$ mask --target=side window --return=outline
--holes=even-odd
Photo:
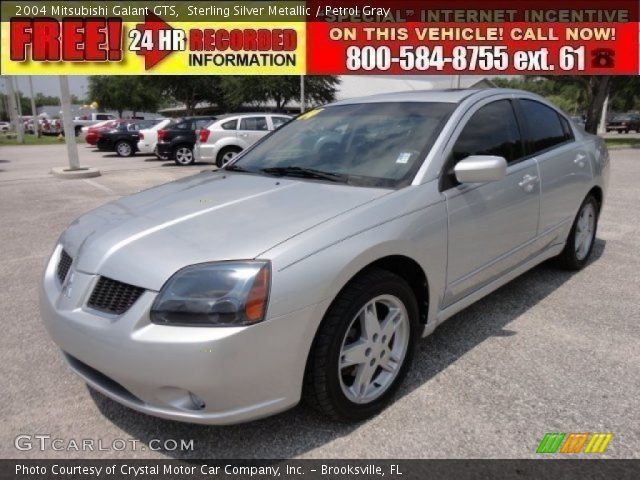
[[[240,130],[260,131],[264,131],[268,130],[266,118],[264,117],[249,117],[241,119]]]
[[[177,130],[191,130],[192,128],[192,122],[190,121],[185,121],[177,124],[176,124],[174,128]]]
[[[566,141],[570,141],[574,139],[573,131],[572,130],[566,118],[561,115],[558,115],[563,128],[564,136],[564,140]]]
[[[500,100],[481,107],[468,121],[453,147],[453,158],[455,162],[472,155],[492,155],[504,157],[510,164],[523,156],[523,145],[517,121],[510,100]]]
[[[531,154],[543,151],[567,141],[566,134],[560,119],[561,118],[556,111],[537,101],[522,99],[520,102],[522,106],[522,111],[527,123]]]
[[[224,130],[236,130],[237,124],[237,119],[235,119],[223,123],[221,124],[221,128]]]
[[[271,116],[274,128],[275,129],[277,129],[290,120],[288,119],[290,118],[282,117],[274,117],[276,116],[272,117]]]

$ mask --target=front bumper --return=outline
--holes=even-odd
[[[103,314],[86,307],[86,301],[99,276],[74,271],[73,264],[63,290],[55,273],[61,249],[58,245],[46,269],[40,293],[41,316],[49,334],[62,350],[69,366],[90,385],[107,396],[133,409],[162,418],[194,423],[215,424],[239,423],[274,414],[294,406],[299,401],[307,355],[317,323],[317,316],[324,306],[313,306],[248,327],[216,328],[175,327],[152,324],[149,319],[149,310],[157,292],[145,291],[135,304],[121,316]],[[72,286],[67,285],[73,274]]]

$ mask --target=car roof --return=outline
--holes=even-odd
[[[352,98],[339,101],[332,103],[326,106],[372,103],[413,102],[456,103],[460,103],[465,100],[474,97],[478,99],[498,95],[512,95],[531,98],[540,98],[539,96],[522,90],[501,88],[489,88],[485,89],[450,89],[428,90],[416,90],[379,94],[369,96]]]
[[[406,102],[428,102],[451,103],[458,103],[471,96],[487,90],[469,89],[443,89],[439,90],[414,90],[380,94],[368,96],[351,98],[332,103],[329,105],[342,105],[366,103]],[[503,89],[486,89],[493,91]]]

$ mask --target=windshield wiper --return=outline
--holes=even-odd
[[[273,175],[286,176],[293,176],[305,178],[319,179],[337,182],[345,182],[349,179],[346,175],[318,170],[310,168],[295,166],[289,166],[285,167],[270,167],[261,169],[261,172]]]
[[[224,170],[240,172],[249,172],[249,170],[245,169],[245,168],[238,165],[233,164],[233,165],[226,166],[223,168]]]

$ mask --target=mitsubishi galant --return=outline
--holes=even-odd
[[[245,150],[222,169],[200,173],[108,203],[74,221],[61,236],[46,267],[40,293],[43,322],[71,368],[97,391],[131,408],[167,419],[210,424],[236,423],[270,415],[292,407],[302,399],[331,418],[354,422],[377,413],[389,403],[409,368],[419,339],[456,313],[548,258],[568,270],[580,270],[590,259],[608,180],[609,156],[602,140],[576,127],[564,113],[540,97],[521,91],[493,89],[407,92],[346,100],[308,111]]]

